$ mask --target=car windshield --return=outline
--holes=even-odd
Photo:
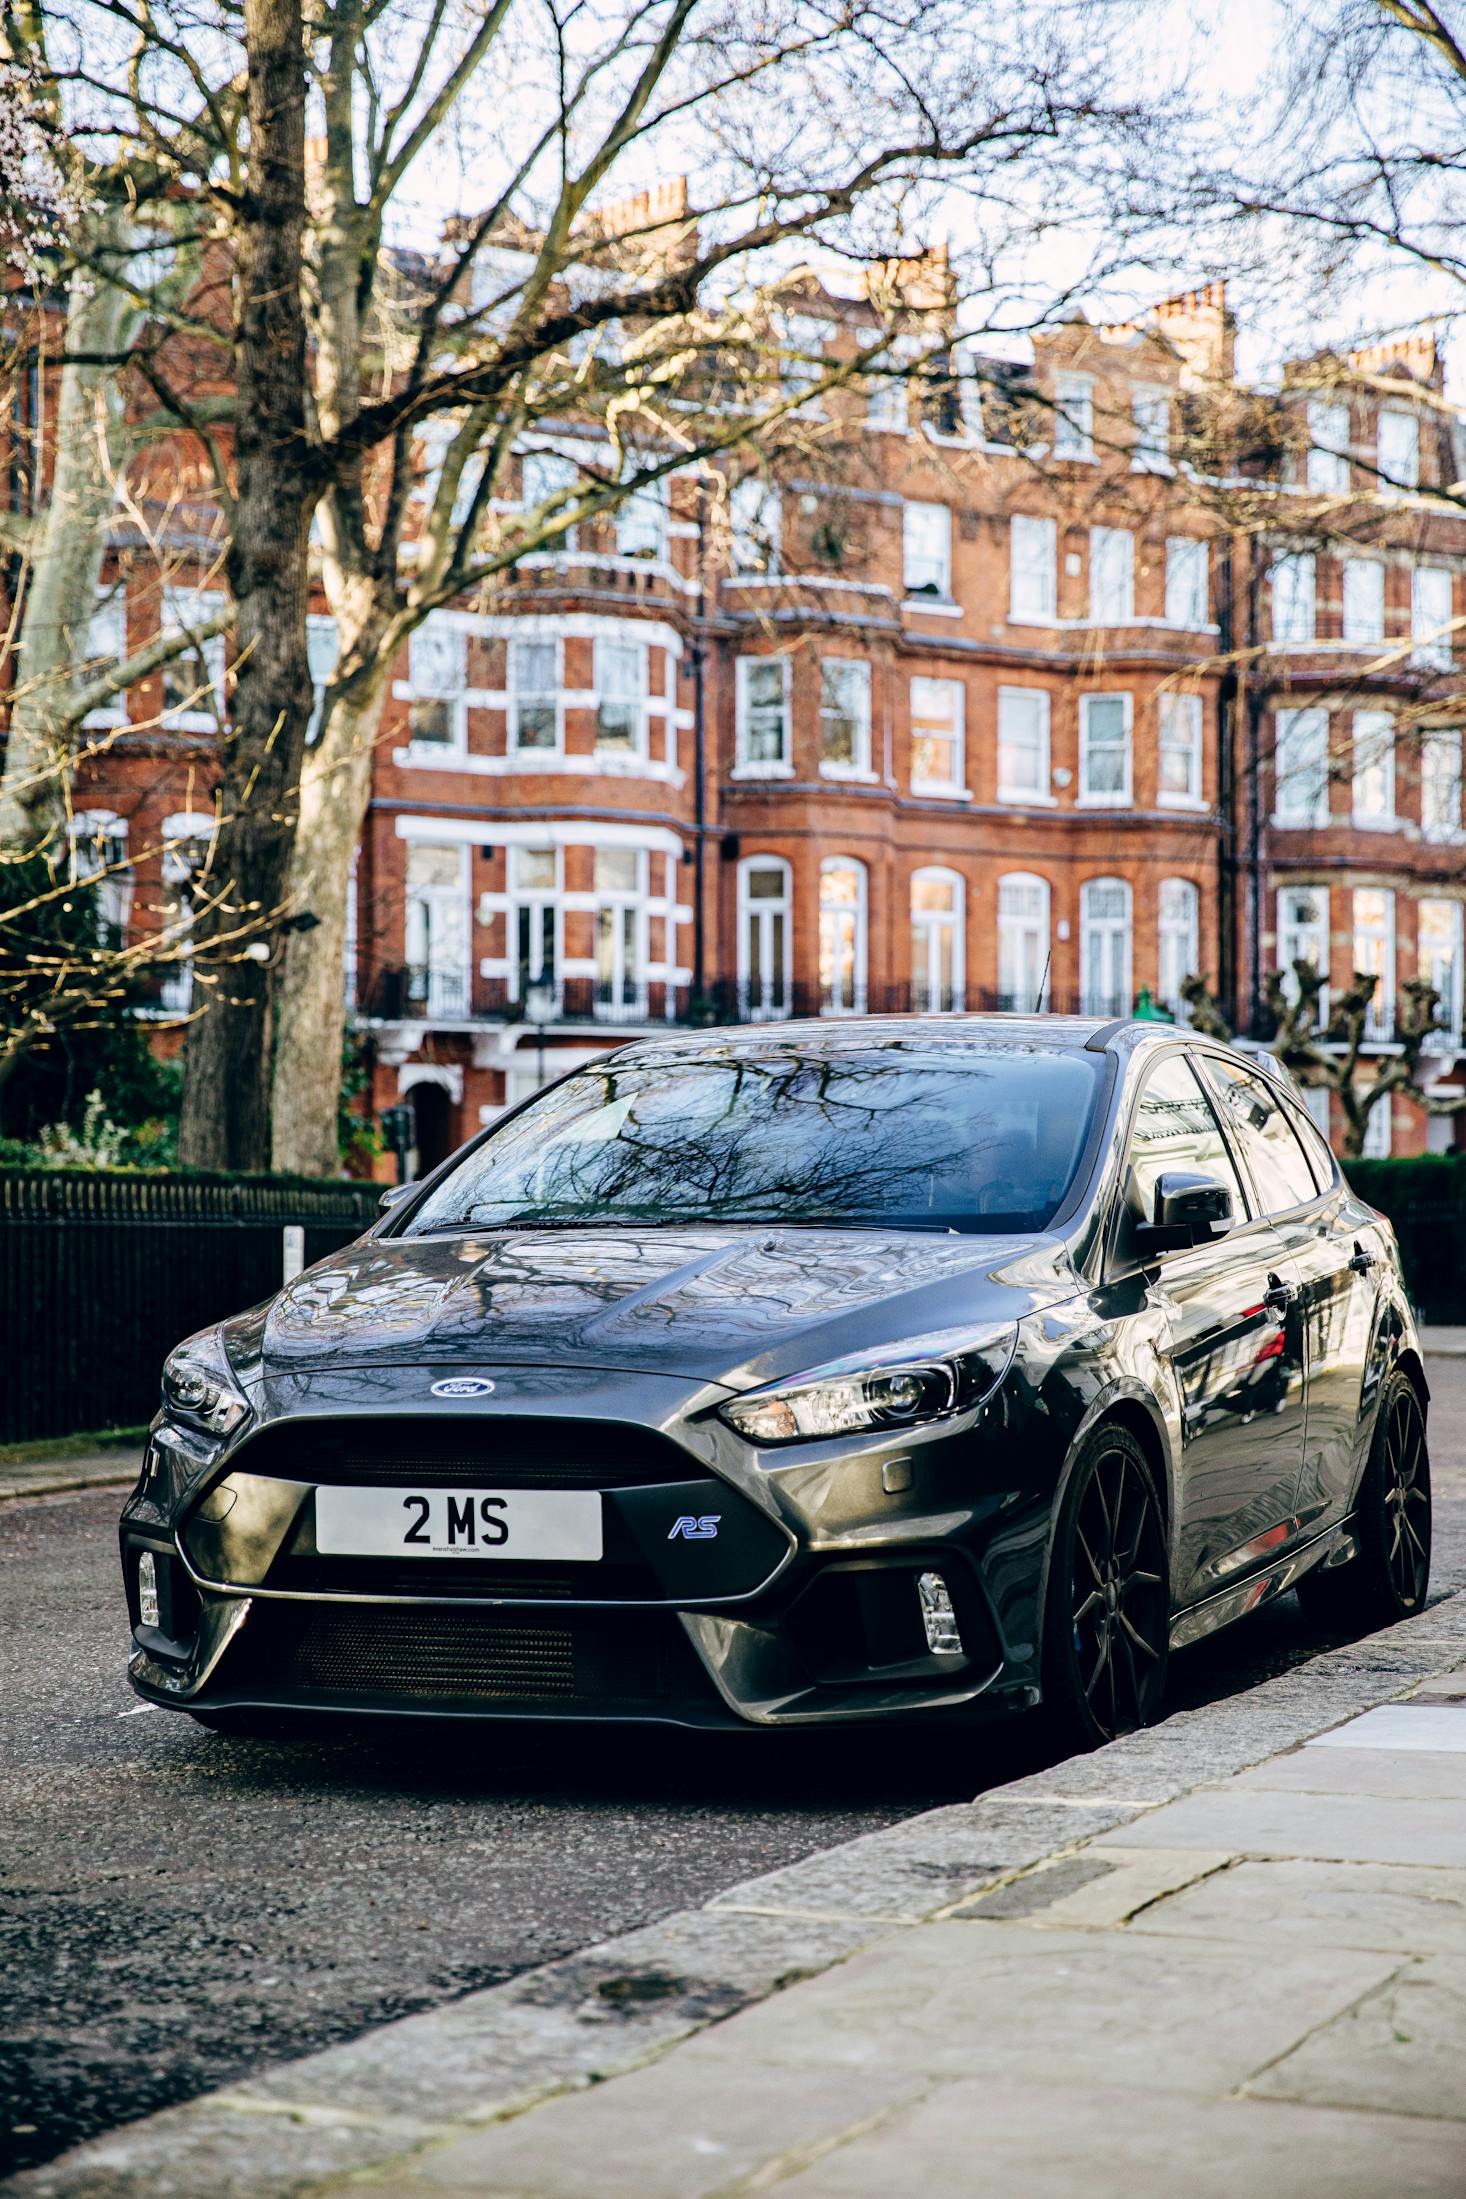
[[[888,1045],[828,1054],[794,1045],[678,1059],[614,1059],[576,1072],[505,1123],[443,1180],[407,1225],[407,1235],[457,1227],[711,1222],[897,1226],[997,1233],[1042,1229],[1063,1201],[1080,1159],[1099,1087],[1098,1058],[1014,1045],[944,1051]]]

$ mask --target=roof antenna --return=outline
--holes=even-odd
[[[1051,944],[1046,951],[1045,962],[1035,1003],[1034,1014],[1043,1013],[1043,1005],[1051,959]]]

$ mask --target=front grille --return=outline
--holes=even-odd
[[[291,1419],[264,1430],[230,1462],[242,1471],[309,1482],[350,1485],[469,1484],[495,1489],[534,1488],[605,1489],[675,1483],[699,1477],[707,1470],[694,1456],[657,1431],[619,1423],[550,1417],[480,1414],[473,1417],[384,1416],[376,1419]]]
[[[484,1598],[588,1600],[606,1602],[656,1599],[661,1593],[655,1575],[645,1562],[612,1563],[605,1561],[550,1572],[523,1564],[496,1564],[490,1560],[441,1559],[408,1561],[285,1551],[273,1564],[265,1582],[271,1589],[306,1594],[313,1593],[420,1597],[454,1595]]]
[[[436,1608],[331,1608],[257,1604],[220,1673],[225,1688],[244,1692],[251,1684],[299,1698],[384,1697],[423,1702],[656,1703],[699,1692],[700,1670],[675,1620],[664,1614],[619,1614],[612,1620],[566,1615],[547,1618]]]

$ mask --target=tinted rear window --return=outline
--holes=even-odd
[[[887,1047],[825,1055],[772,1045],[765,1051],[665,1062],[615,1061],[583,1069],[510,1120],[446,1178],[408,1225],[408,1234],[465,1226],[694,1222],[867,1223],[994,1233],[1041,1229],[1061,1205],[1082,1155],[1103,1072],[1097,1057],[1018,1047],[946,1052]]]

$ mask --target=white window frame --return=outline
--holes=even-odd
[[[96,605],[88,625],[84,648],[85,678],[89,680],[125,662],[127,657],[127,596],[125,584],[120,578],[112,586],[100,585],[97,590]],[[128,720],[127,692],[119,688],[83,718],[84,728],[124,725]]]
[[[1385,611],[1385,566],[1381,560],[1369,558],[1345,558],[1342,568],[1342,630],[1344,642],[1358,646],[1376,645],[1383,642]]]
[[[508,750],[511,756],[531,760],[562,756],[564,752],[565,728],[563,645],[559,635],[527,633],[509,636],[507,656],[508,700]],[[520,735],[520,696],[541,701],[553,695],[554,715],[554,746],[522,743]],[[553,653],[554,690],[521,683],[519,676],[522,649],[548,647]]]
[[[1094,378],[1073,372],[1057,374],[1055,381],[1053,431],[1051,454],[1054,459],[1093,463],[1096,457],[1093,435]]]
[[[1158,748],[1157,753],[1157,806],[1199,812],[1206,808],[1204,789],[1204,725],[1203,698],[1198,694],[1163,690],[1157,697]],[[1185,756],[1187,785],[1183,792],[1166,787],[1164,765],[1168,754]]]
[[[1051,775],[1051,695],[1046,688],[1000,686],[998,691],[997,798],[1000,802],[1031,806],[1055,806]],[[1005,777],[1005,766],[1015,746],[1037,756],[1037,786],[1033,790]],[[1036,723],[1016,734],[1011,720],[1018,709],[1034,711]]]
[[[668,485],[664,476],[633,491],[617,506],[614,521],[617,556],[661,564],[666,562],[668,551],[669,506]]]
[[[1423,728],[1419,737],[1421,839],[1435,844],[1455,844],[1463,840],[1462,815],[1462,733],[1459,727]]]
[[[820,1008],[821,1015],[865,1014],[867,990],[868,867],[856,857],[837,855],[824,858],[820,866],[819,932]],[[839,952],[838,921],[851,916],[851,967],[848,991],[842,975],[834,982],[827,982],[827,969],[833,972],[842,956]],[[857,890],[854,902],[826,901],[824,881],[837,875],[853,876]]]
[[[1090,620],[1092,624],[1112,627],[1132,624],[1134,620],[1134,533],[1129,529],[1095,526],[1090,528]]]
[[[1292,965],[1301,959],[1312,963],[1323,980],[1324,989],[1320,997],[1320,1014],[1326,1019],[1331,967],[1330,896],[1328,887],[1305,884],[1280,887],[1277,894],[1276,925],[1276,959],[1286,997],[1292,1002],[1298,998],[1298,982]],[[1298,919],[1290,905],[1290,896],[1305,894],[1316,897],[1317,912],[1308,919]]]
[[[834,779],[869,781],[873,775],[871,769],[871,668],[869,660],[839,656],[821,656],[819,660],[820,694],[820,754],[819,769],[821,776]],[[843,680],[852,675],[855,701],[853,759],[847,764],[825,754],[825,723],[827,716],[846,716],[846,711],[832,709],[826,689],[826,669],[835,671],[838,679]]]
[[[1079,781],[1076,799],[1077,806],[1088,808],[1124,808],[1133,805],[1133,694],[1127,691],[1102,691],[1082,694],[1079,705]],[[1091,766],[1101,751],[1091,735],[1091,719],[1097,703],[1121,703],[1123,714],[1123,786],[1119,791],[1092,790],[1089,783]]]
[[[961,1012],[965,1001],[965,909],[966,883],[961,873],[941,865],[925,865],[914,871],[910,880],[912,968],[912,1006],[915,1013]],[[953,889],[951,909],[918,909],[915,901],[919,883],[938,882]],[[944,932],[950,936],[950,999],[933,1004],[933,991],[940,991],[941,937]]]
[[[1380,491],[1386,495],[1406,495],[1420,486],[1421,424],[1419,412],[1396,406],[1382,406],[1377,416],[1376,444]],[[1386,422],[1399,423],[1399,452],[1388,452]]]
[[[933,501],[909,499],[903,501],[903,590],[906,597],[920,603],[927,594],[933,600],[945,603],[952,601],[952,513],[949,505]],[[928,539],[924,542],[918,539],[925,529]]]
[[[1452,669],[1454,637],[1453,575],[1450,567],[1417,565],[1412,572],[1411,628],[1412,644],[1411,660],[1415,665],[1446,670]],[[1438,598],[1433,604],[1427,600],[1432,596]]]
[[[96,906],[98,918],[121,941],[126,937],[133,899],[133,875],[128,853],[129,833],[128,820],[110,809],[93,808],[74,811],[68,821],[69,877],[81,886],[96,881]],[[109,843],[105,850],[98,849],[100,839]]]
[[[1350,450],[1351,432],[1349,401],[1315,397],[1308,401],[1307,417],[1310,446],[1306,457],[1305,480],[1308,490],[1321,494],[1346,494],[1350,486]]]
[[[160,709],[160,722],[166,727],[184,730],[217,731],[226,713],[225,673],[226,667],[225,636],[220,632],[202,641],[195,663],[201,661],[208,693],[213,696],[213,708],[171,709],[165,706]],[[172,635],[204,624],[222,613],[226,600],[223,591],[164,583],[162,594],[161,618],[163,635]],[[164,670],[164,675],[191,659],[187,649]]]
[[[1396,825],[1395,784],[1395,722],[1392,712],[1371,710],[1354,712],[1352,722],[1352,823],[1357,830],[1394,830]]]
[[[604,761],[645,761],[648,754],[648,646],[645,639],[620,634],[613,636],[598,636],[594,643],[594,667],[596,710],[596,754]],[[600,713],[606,701],[632,704],[633,720],[630,748],[602,740]],[[611,695],[606,686],[611,653],[624,650],[634,659],[637,669],[637,684],[628,695]]]
[[[910,432],[911,365],[923,354],[921,338],[913,335],[897,335],[867,370],[864,425],[870,432],[906,435]]]
[[[636,880],[630,888],[604,886],[593,882],[592,895],[594,980],[593,1016],[610,1022],[645,1019],[647,1013],[649,946],[649,852],[644,848],[623,849],[618,846],[613,852],[633,854]],[[609,938],[611,949],[609,977],[603,968],[601,953],[603,936]],[[632,917],[628,955],[626,915]]]
[[[409,839],[405,846],[403,962],[407,970],[422,969],[426,980],[424,1007],[428,1020],[458,1023],[469,1020],[472,1010],[472,913],[470,905],[469,848],[464,842]],[[409,877],[413,852],[430,846],[458,857],[458,879],[454,885],[415,886]],[[459,955],[453,960],[434,955],[432,911],[451,911],[458,928]],[[416,920],[426,926],[426,952],[420,960],[414,957],[414,910],[422,912]]]
[[[779,489],[757,472],[750,472],[731,484],[728,494],[731,578],[737,579],[777,577],[782,571],[782,502]]]
[[[792,867],[785,858],[770,854],[754,854],[739,860],[737,882],[737,980],[739,1015],[750,1021],[785,1020],[792,1012],[792,942],[793,920]],[[753,871],[779,872],[784,887],[780,897],[752,899],[747,888]],[[754,926],[759,933],[759,997],[753,994],[753,957],[749,951]],[[782,946],[776,957],[775,945]]]
[[[1443,896],[1422,896],[1417,905],[1417,974],[1432,984],[1440,995],[1439,1014],[1447,1029],[1432,1035],[1425,1044],[1428,1052],[1455,1052],[1461,1048],[1463,1032],[1463,909],[1461,901]],[[1450,937],[1439,951],[1434,940],[1428,940],[1425,928],[1426,910],[1449,912],[1445,928]]]
[[[998,1003],[1020,1013],[1046,1012],[1051,994],[1052,891],[1048,880],[1035,872],[1017,872],[1001,875],[997,882]],[[1021,912],[1004,907],[1004,901],[1018,898],[1004,889],[1019,889],[1034,900],[1035,908]],[[1036,969],[1038,981],[1030,983]]]
[[[926,796],[949,796],[966,792],[965,728],[965,684],[961,680],[935,678],[925,675],[913,675],[910,682],[910,715],[912,740],[911,793]],[[947,778],[936,778],[920,772],[917,765],[917,743],[924,738],[949,745],[953,759],[953,771]],[[950,703],[951,716],[943,719],[936,698],[938,693]]]
[[[1210,630],[1210,544],[1206,538],[1184,535],[1167,537],[1166,546],[1165,615],[1167,624],[1179,630],[1193,632]]]
[[[732,776],[738,779],[792,777],[792,660],[786,654],[739,656],[735,664],[735,761]],[[767,666],[772,664],[781,666],[783,714],[781,754],[775,759],[752,758],[748,750],[749,728],[748,686],[751,666]]]
[[[1353,947],[1351,973],[1367,971],[1371,966],[1369,955],[1377,947],[1381,964],[1380,977],[1365,1023],[1365,1036],[1377,1040],[1387,1039],[1393,1035],[1396,983],[1396,933],[1395,896],[1392,888],[1356,887],[1352,891],[1351,911]],[[1365,895],[1379,895],[1383,906],[1383,919],[1378,927],[1361,920],[1360,905]]]
[[[1131,461],[1132,472],[1169,476],[1175,471],[1171,456],[1172,396],[1170,390],[1163,386],[1139,384],[1132,386],[1131,409],[1136,432]]]
[[[1329,712],[1324,708],[1306,707],[1275,711],[1273,824],[1284,829],[1321,829],[1329,823]],[[1306,778],[1313,784],[1312,806],[1293,806],[1284,800],[1285,788],[1294,781]],[[1316,747],[1317,758],[1310,757],[1301,767],[1293,751],[1302,741],[1306,729],[1310,750]]]
[[[183,889],[192,882],[194,871],[180,844],[212,843],[218,826],[213,812],[183,812],[167,815],[163,821],[160,864],[165,900],[161,930],[166,931],[171,923],[165,911],[168,888]],[[179,959],[166,966],[160,983],[159,1006],[167,1013],[187,1014],[191,1005],[193,988],[190,944],[182,944]],[[184,936],[191,932],[193,920],[192,898],[190,894],[178,889],[179,914],[178,929]]]
[[[1080,930],[1081,1012],[1087,1015],[1128,1016],[1133,1000],[1133,890],[1128,880],[1112,875],[1083,880],[1080,891]],[[1097,914],[1093,905],[1099,892],[1118,893],[1123,902],[1123,917]],[[1112,947],[1118,941],[1121,949],[1118,957],[1113,956]]]
[[[509,845],[505,849],[505,931],[506,999],[519,1004],[532,985],[552,990],[557,1011],[563,998],[564,928],[563,851],[552,843],[548,847]],[[549,886],[522,883],[516,875],[520,856],[547,854],[552,856],[553,878]],[[526,916],[529,951],[522,970],[519,941],[521,918]],[[549,917],[547,958],[545,917]]]
[[[408,653],[409,691],[409,746],[435,758],[467,752],[467,633],[443,612],[431,612],[409,636]],[[444,702],[447,706],[449,738],[442,742],[424,739],[413,728],[410,714],[414,702]]]
[[[1288,552],[1274,557],[1269,576],[1271,616],[1271,639],[1274,646],[1289,647],[1312,646],[1316,637],[1316,562],[1312,552]]]
[[[1014,513],[1010,520],[1010,622],[1051,625],[1057,621],[1057,522],[1050,516]]]
[[[1174,876],[1161,879],[1158,891],[1157,944],[1157,1000],[1182,1022],[1190,1015],[1179,989],[1184,978],[1198,973],[1200,958],[1200,889],[1192,879]]]

